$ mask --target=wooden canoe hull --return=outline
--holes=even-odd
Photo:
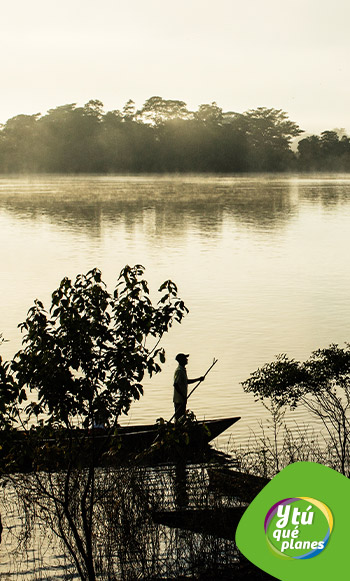
[[[239,498],[241,501],[250,503],[257,495],[270,481],[270,479],[226,468],[208,468],[209,485],[212,490],[225,495]]]
[[[205,445],[220,435],[238,421],[241,417],[225,418],[199,421],[194,425],[189,428],[188,433],[189,445],[196,446]],[[159,435],[159,429],[157,425],[143,425],[139,426],[134,426],[120,427],[118,433],[123,443],[131,448],[145,448],[153,444],[153,443]],[[175,428],[175,424],[170,425]]]
[[[170,511],[161,511],[153,513],[153,518],[154,522],[173,528],[178,528],[198,533],[211,535],[220,538],[224,538],[230,540],[234,539],[236,529],[246,507],[238,506],[240,507],[231,507],[212,509],[207,508],[199,509],[185,509]]]
[[[159,430],[159,425],[143,425],[119,427],[114,435],[102,429],[87,430],[75,429],[70,432],[59,430],[52,432],[32,430],[28,432],[22,431],[12,431],[0,433],[0,462],[4,471],[21,471],[26,472],[38,469],[46,470],[61,469],[72,461],[75,466],[89,466],[93,457],[98,466],[112,465],[128,455],[143,453],[154,448],[162,462],[166,459],[168,451],[189,450],[199,450],[205,447],[212,440],[239,420],[239,416],[201,422],[197,422],[187,428],[183,434],[174,424],[168,424],[165,431]]]

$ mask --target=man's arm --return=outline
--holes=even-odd
[[[203,376],[201,376],[201,377],[193,379],[188,379],[188,384],[192,384],[197,382],[201,382],[204,381],[205,377]]]

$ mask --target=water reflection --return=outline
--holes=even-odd
[[[148,230],[152,214],[151,234],[159,234],[166,232],[177,237],[196,227],[201,234],[214,235],[221,231],[223,220],[230,218],[245,226],[260,229],[282,228],[297,210],[296,187],[294,182],[271,180],[243,179],[196,178],[184,180],[180,178],[167,179],[163,178],[142,179],[95,178],[41,178],[26,180],[16,178],[0,181],[0,208],[21,219],[37,221],[45,219],[63,228],[68,228],[73,224],[75,229],[87,230],[92,237],[101,236],[104,228],[115,227],[122,223],[129,230],[141,224]]]

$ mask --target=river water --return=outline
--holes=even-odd
[[[172,380],[177,352],[190,352],[188,371],[190,377],[202,375],[216,357],[219,361],[191,399],[191,407],[200,419],[238,415],[242,418],[230,433],[243,444],[266,414],[264,409],[242,390],[241,383],[258,367],[281,352],[298,359],[307,358],[312,350],[334,343],[342,344],[350,339],[350,272],[348,258],[350,243],[350,176],[269,176],[261,175],[240,177],[194,176],[84,177],[0,177],[0,232],[1,276],[0,331],[7,340],[1,347],[3,359],[11,358],[21,345],[21,336],[17,327],[36,297],[49,306],[50,295],[64,276],[74,277],[94,267],[100,268],[110,289],[114,288],[119,272],[125,264],[144,264],[154,299],[161,283],[171,277],[190,311],[181,325],[174,326],[164,341],[167,358],[162,373],[145,383],[145,397],[134,405],[125,423],[149,423],[161,416],[168,418],[172,415]],[[8,535],[1,548],[2,574],[10,570],[7,550],[12,546]],[[301,411],[295,411],[288,420],[308,421]],[[8,578],[17,578],[14,568]]]
[[[350,176],[271,176],[261,175],[240,177],[195,176],[83,177],[1,177],[0,182],[0,232],[1,276],[0,331],[8,341],[1,346],[3,359],[10,358],[21,346],[21,335],[17,327],[36,297],[49,306],[50,295],[64,276],[73,277],[97,266],[111,291],[124,264],[144,264],[154,299],[161,282],[170,278],[175,282],[190,312],[181,325],[175,325],[164,340],[167,358],[162,373],[145,383],[145,396],[135,404],[124,422],[133,424],[152,422],[159,417],[169,418],[172,414],[172,380],[177,352],[190,353],[188,377],[202,375],[216,356],[218,363],[192,397],[190,406],[200,419],[238,415],[243,419],[233,428],[235,436],[244,440],[265,411],[242,391],[241,383],[258,367],[283,352],[294,358],[305,358],[316,348],[347,341],[350,337],[350,271],[347,257],[350,244]]]

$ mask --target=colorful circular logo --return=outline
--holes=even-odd
[[[286,559],[308,559],[319,555],[325,548],[329,540],[333,527],[333,517],[329,508],[323,503],[315,499],[307,497],[295,497],[281,500],[272,506],[265,517],[264,527],[267,540],[270,548],[278,557]]]

